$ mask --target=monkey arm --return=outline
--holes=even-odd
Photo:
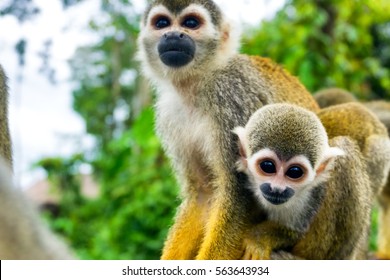
[[[192,152],[191,162],[177,156],[175,161],[181,163],[176,166],[176,173],[182,189],[183,200],[178,210],[174,224],[171,228],[165,243],[161,259],[195,259],[204,237],[204,233],[209,213],[210,203],[210,198],[213,192],[208,168],[197,152]]]
[[[223,197],[218,197],[213,204],[214,206],[208,221],[204,240],[196,259],[201,260],[230,260],[239,259],[242,254],[242,249],[241,247],[244,230],[243,226],[242,217],[233,212],[226,210],[229,209],[234,209],[231,205],[232,201]]]
[[[189,198],[182,203],[178,211],[174,224],[170,230],[168,237],[165,243],[161,260],[189,260],[194,259],[198,251],[203,238],[204,225],[201,217],[205,214],[205,208],[203,205],[199,204],[197,200],[193,198]]]
[[[272,252],[278,250],[293,247],[298,241],[302,237],[303,233],[290,229],[278,223],[268,220],[261,223],[248,230],[247,234],[245,236],[243,246],[244,244],[244,252],[243,259],[248,260],[267,260],[271,259]]]
[[[225,176],[220,176],[216,183],[219,187],[217,196],[215,195],[210,208],[210,213],[207,224],[204,240],[196,259],[205,260],[236,260],[242,258],[242,244],[245,230],[251,225],[249,213],[253,213],[250,208],[254,204],[248,199],[252,197],[247,189],[243,188],[235,174],[230,173]]]

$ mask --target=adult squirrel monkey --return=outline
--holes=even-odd
[[[235,135],[230,131],[238,126],[243,126],[257,109],[266,104],[283,102],[295,104],[316,112],[319,108],[310,94],[299,81],[269,59],[238,54],[239,37],[232,24],[223,14],[220,8],[212,0],[155,0],[149,5],[143,16],[138,43],[139,47],[138,56],[144,73],[153,83],[157,90],[156,111],[156,129],[164,147],[172,162],[178,179],[182,187],[182,203],[177,213],[175,222],[171,229],[163,250],[162,259],[237,259],[241,257],[243,233],[250,222],[248,217],[249,197],[248,190],[244,187],[245,179],[235,169],[235,162],[239,153]]]

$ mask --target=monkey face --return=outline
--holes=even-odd
[[[336,157],[345,154],[342,150],[336,147],[330,147],[325,129],[317,115],[297,106],[279,103],[265,106],[256,111],[250,118],[245,127],[236,127],[233,132],[239,137],[239,148],[240,158],[237,164],[237,170],[247,173],[250,179],[249,186],[257,198],[260,204],[273,208],[279,205],[288,206],[299,203],[302,197],[307,197],[309,188],[314,187],[327,180]]]
[[[260,176],[265,178],[267,182],[260,185],[261,195],[269,202],[274,205],[279,205],[284,203],[294,196],[297,181],[304,180],[307,173],[307,168],[302,166],[306,165],[306,162],[296,160],[287,162],[277,159],[263,158],[259,158],[256,163],[259,175]]]
[[[315,176],[315,172],[309,161],[306,157],[301,155],[295,156],[287,160],[286,159],[282,159],[273,151],[269,149],[263,149],[250,157],[248,161],[248,169],[251,179],[250,188],[262,204],[271,207],[286,204],[296,196],[300,196],[301,192],[309,185],[313,182]]]
[[[196,71],[200,73],[217,59],[216,54],[222,41],[222,37],[226,36],[219,26],[212,20],[212,16],[208,10],[203,6],[199,4],[192,4],[180,10],[171,10],[167,7],[161,4],[157,4],[150,9],[142,22],[140,35],[138,41],[139,49],[138,58],[146,65],[143,65],[146,70],[152,74],[157,74],[165,79],[170,75],[194,73]]]

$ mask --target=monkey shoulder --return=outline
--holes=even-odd
[[[298,105],[315,112],[319,111],[319,107],[317,103],[311,95],[299,80],[299,79],[292,75],[280,65],[268,58],[257,56],[247,56],[248,60],[252,67],[252,72],[258,76],[257,79],[261,80],[262,90],[268,98],[267,104],[284,102]]]
[[[270,60],[270,59],[257,56],[250,56],[242,54],[238,54],[229,59],[226,64],[217,68],[208,75],[204,76],[199,89],[198,93],[200,97],[198,100],[202,104],[198,107],[210,108],[209,111],[224,118],[237,121],[234,125],[244,125],[251,115],[262,106],[268,104],[284,102],[296,104],[313,111],[318,111],[318,106],[311,95],[297,79],[289,74],[280,66]]]

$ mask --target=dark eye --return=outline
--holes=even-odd
[[[157,29],[162,29],[167,27],[170,26],[170,20],[168,18],[164,17],[161,17],[157,18],[154,24]]]
[[[304,174],[304,172],[302,168],[298,166],[293,166],[289,168],[286,173],[286,176],[292,179],[297,179],[301,178]]]
[[[275,165],[272,161],[266,160],[267,161],[263,161],[260,163],[260,167],[263,172],[267,174],[272,174],[276,173],[276,169]]]
[[[198,26],[199,28],[200,22],[197,18],[193,17],[189,17],[185,19],[182,24],[184,27],[192,29],[196,29]]]

